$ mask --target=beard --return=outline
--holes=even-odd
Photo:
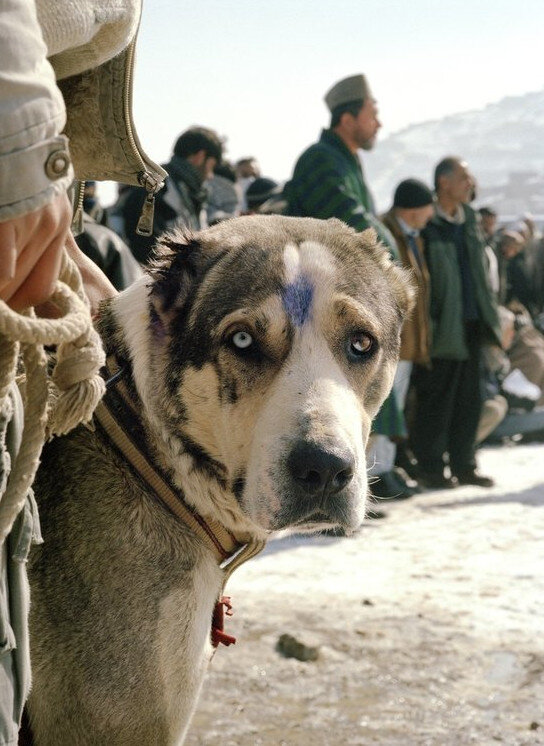
[[[369,151],[373,149],[376,143],[377,135],[373,135],[372,137],[368,138],[359,142],[359,148],[366,151]]]

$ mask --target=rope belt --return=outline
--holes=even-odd
[[[144,429],[138,410],[138,405],[125,382],[123,368],[114,356],[108,356],[105,368],[106,394],[95,410],[95,421],[99,429],[110,441],[118,452],[147,487],[152,495],[178,520],[189,528],[211,550],[223,572],[223,589],[232,572],[263,549],[266,541],[256,540],[241,542],[224,526],[215,519],[205,518],[187,503],[182,493],[171,482],[166,474],[157,466],[149,449]],[[235,642],[235,638],[223,633],[223,615],[225,606],[227,615],[232,615],[230,600],[221,593],[214,611],[212,623],[212,643],[215,648],[220,643],[228,645]]]
[[[67,433],[79,424],[90,420],[94,409],[104,391],[104,382],[99,373],[105,359],[100,339],[93,327],[90,312],[86,303],[79,269],[64,251],[60,275],[52,299],[62,317],[56,319],[37,318],[32,308],[18,314],[0,300],[0,411],[8,421],[12,415],[9,397],[9,391],[17,377],[24,405],[24,426],[21,445],[12,465],[8,483],[0,502],[0,542],[4,540],[11,530],[13,523],[23,506],[37,469],[42,446],[46,438]],[[45,346],[56,346],[54,371],[49,375]],[[18,366],[25,373],[21,378],[17,376]]]

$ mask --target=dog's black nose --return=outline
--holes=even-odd
[[[354,473],[354,457],[335,454],[311,442],[301,441],[295,445],[288,458],[287,463],[290,474],[301,491],[310,496],[314,496],[321,493],[325,496],[338,493],[351,481]]]

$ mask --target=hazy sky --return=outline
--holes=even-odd
[[[209,125],[227,138],[227,155],[233,160],[252,153],[261,161],[263,174],[279,179],[287,178],[299,153],[317,138],[328,117],[322,96],[337,79],[359,72],[365,72],[379,104],[383,126],[381,137],[416,122],[482,106],[503,97],[544,88],[544,0],[329,0],[236,0],[145,0],[139,39],[134,103],[136,127],[146,151],[161,162],[168,159],[175,136],[192,124]]]

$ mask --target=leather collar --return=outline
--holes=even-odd
[[[168,477],[153,460],[138,411],[138,404],[125,382],[126,368],[121,365],[115,357],[110,355],[107,359],[103,374],[106,380],[106,394],[95,410],[95,422],[100,430],[110,441],[140,480],[144,482],[151,494],[178,520],[187,526],[211,550],[224,573],[223,585],[234,570],[262,550],[267,542],[260,540],[241,541],[217,520],[203,517],[186,501],[182,492],[172,484]]]

